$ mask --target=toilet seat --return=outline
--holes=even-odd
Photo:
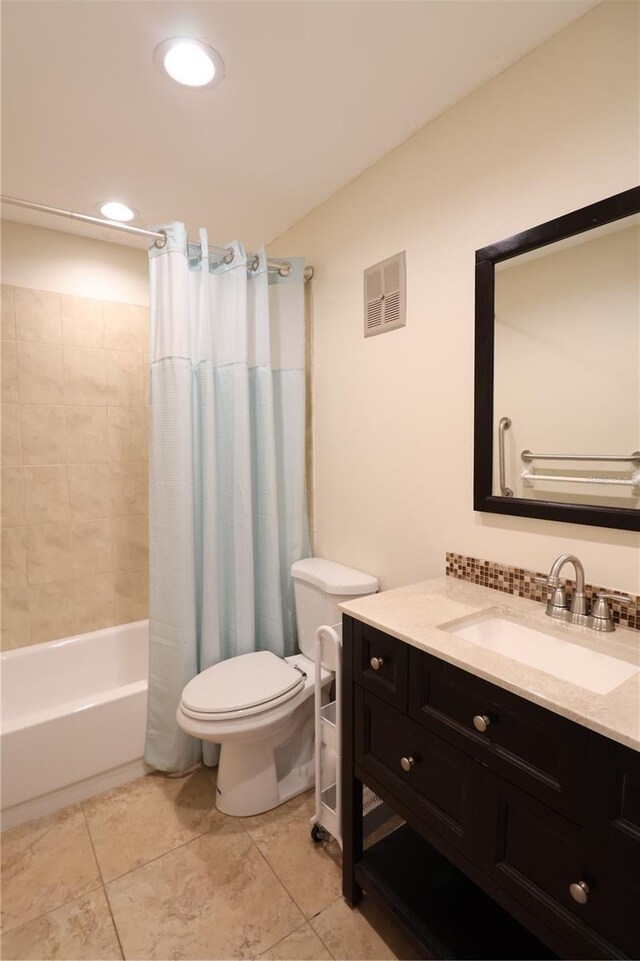
[[[183,690],[180,707],[184,714],[195,719],[213,721],[252,716],[270,709],[293,698],[304,686],[305,676],[285,661],[269,651],[258,651],[228,659],[205,670],[190,681]]]

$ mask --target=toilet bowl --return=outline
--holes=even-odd
[[[192,736],[221,745],[216,792],[216,806],[224,813],[235,816],[250,816],[269,810],[311,787],[314,781],[314,720],[315,632],[323,624],[340,621],[339,602],[377,591],[379,582],[373,577],[320,558],[309,558],[292,564],[300,653],[283,659],[268,651],[259,651],[230,658],[203,671],[186,685],[176,714],[179,726]],[[324,687],[332,681],[333,674],[321,666],[321,683]]]

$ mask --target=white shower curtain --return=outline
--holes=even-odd
[[[244,248],[234,242],[234,260],[228,265],[209,258],[207,232],[200,230],[200,246],[188,245],[184,224],[173,223],[163,227],[168,236],[164,248],[150,250],[151,304],[150,375],[150,681],[145,761],[156,769],[173,772],[186,770],[201,758],[202,744],[179,729],[175,717],[183,687],[197,673],[225,658],[265,648],[283,656],[295,652],[296,641],[293,590],[289,570],[292,562],[309,554],[304,477],[304,261],[292,259],[293,271],[286,279],[267,271],[266,254],[260,251],[258,270],[248,270]],[[215,751],[207,744],[204,761],[215,763]]]

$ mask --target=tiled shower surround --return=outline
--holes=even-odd
[[[536,581],[537,577],[547,577],[548,572],[538,572],[499,563],[447,552],[446,557],[446,575],[496,590],[541,602],[546,598],[545,586]],[[587,584],[585,589],[590,602],[601,592],[620,594],[620,601],[614,600],[609,602],[611,606],[615,623],[625,628],[640,630],[640,596],[618,591],[614,588]],[[566,586],[569,599],[574,587],[573,581],[562,578]]]
[[[148,309],[140,306],[86,299],[26,288],[2,286],[2,646],[7,649],[59,638],[147,617],[147,369]]]

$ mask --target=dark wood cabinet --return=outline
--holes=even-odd
[[[640,958],[640,755],[532,703],[346,616],[343,631],[343,778],[344,896],[356,904],[362,887],[391,906],[426,957]],[[406,827],[364,851],[361,824],[362,784],[368,785],[406,820]],[[468,922],[482,902],[482,931]]]

